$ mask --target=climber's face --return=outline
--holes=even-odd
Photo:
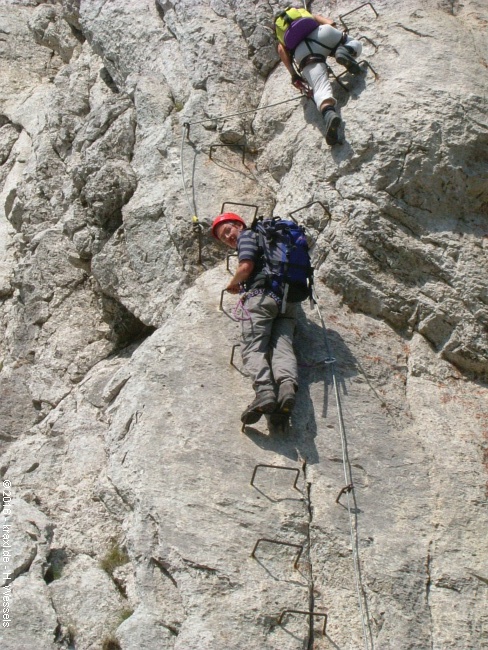
[[[225,222],[218,226],[216,233],[219,240],[231,248],[236,249],[237,247],[237,239],[239,234],[244,228],[243,224],[236,222]]]

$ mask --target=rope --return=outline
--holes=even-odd
[[[233,316],[234,320],[239,321],[244,321],[251,320],[251,315],[249,311],[244,305],[245,295],[239,299],[235,306],[233,310]],[[242,317],[241,315],[242,312]]]
[[[351,493],[354,489],[351,467],[348,455],[346,433],[336,373],[334,368],[335,362],[334,358],[334,362],[330,362],[334,391],[336,399],[341,439],[345,485],[351,487],[345,491],[347,495],[347,507],[349,515],[351,545],[354,562],[354,568],[356,589],[362,625],[364,645],[365,650],[369,650],[366,616],[364,609],[362,588],[361,583],[359,554],[357,546],[357,535],[355,535],[355,528],[353,518],[351,512]],[[317,301],[315,303],[323,331],[325,344],[329,361],[333,359],[327,337],[325,323]],[[374,649],[372,638],[371,640],[372,649]]]

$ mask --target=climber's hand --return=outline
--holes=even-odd
[[[299,79],[294,82],[293,83],[294,87],[298,89],[301,93],[302,92],[306,93],[307,89],[307,87],[305,83],[301,80]]]
[[[238,294],[240,290],[240,285],[236,285],[231,283],[226,287],[226,291],[232,294]]]
[[[305,94],[307,94],[308,88],[307,84],[306,83],[299,75],[295,75],[292,79],[292,84],[296,89]]]

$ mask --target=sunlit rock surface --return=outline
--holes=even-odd
[[[9,624],[0,631],[2,649],[238,650],[480,648],[488,644],[486,546],[487,340],[487,247],[486,8],[481,1],[378,1],[344,17],[351,34],[363,37],[364,77],[341,76],[350,93],[333,84],[344,126],[343,144],[329,148],[315,104],[297,96],[277,56],[270,26],[279,2],[243,0],[64,0],[60,2],[0,0],[0,430],[4,492],[13,498],[2,514],[13,550],[4,583],[11,587]],[[304,302],[296,338],[301,383],[291,424],[285,431],[262,422],[241,432],[239,415],[253,395],[233,345],[239,341],[239,324],[231,318],[236,299],[220,295],[228,276],[223,252],[209,237],[207,225],[226,202],[249,221],[257,204],[259,214],[294,215],[311,233],[319,312]],[[337,19],[362,3],[316,2],[311,10]],[[284,610],[316,611],[311,625],[308,616]]]

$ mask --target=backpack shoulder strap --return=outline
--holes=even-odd
[[[252,224],[251,224],[250,228],[253,232],[257,234],[258,240],[258,246],[262,253],[266,259],[265,231],[263,224],[264,218],[261,216],[256,216],[253,220]]]

